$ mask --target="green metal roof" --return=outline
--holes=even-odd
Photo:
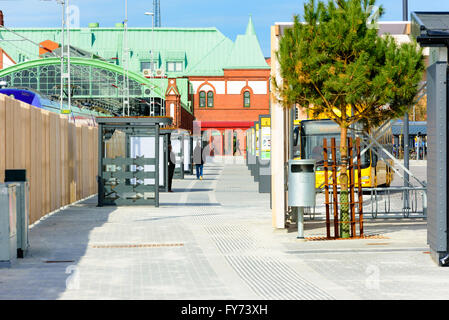
[[[238,36],[235,44],[215,28],[154,28],[154,32],[149,28],[128,28],[128,45],[130,49],[130,70],[141,74],[140,61],[151,58],[150,50],[154,47],[154,59],[160,62],[159,67],[166,70],[166,64],[170,61],[184,61],[184,69],[179,72],[165,72],[170,77],[180,77],[192,75],[214,76],[223,75],[223,69],[232,67],[245,68],[269,68],[265,61],[250,17],[245,35]],[[96,28],[85,28],[71,29],[71,45],[104,58],[111,64],[120,65],[122,61],[123,41],[124,28]],[[39,50],[36,45],[28,41],[23,41],[17,36],[5,30],[0,30],[0,45],[17,63],[37,59]],[[10,28],[14,31],[27,38],[37,42],[48,40],[60,43],[60,28]]]
[[[256,35],[254,26],[251,17],[250,17],[246,32],[244,35],[238,35],[235,43],[227,61],[223,68],[226,69],[270,69],[264,57],[260,48],[259,42]]]

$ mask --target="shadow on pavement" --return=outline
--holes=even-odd
[[[196,188],[192,189],[180,189],[174,188],[172,189],[174,193],[189,192],[209,192],[214,190],[212,189],[200,189]]]
[[[0,269],[0,299],[32,299],[56,299],[67,290],[67,285],[76,287],[75,275],[79,261],[86,253],[89,243],[89,236],[92,230],[101,226],[108,221],[110,213],[117,209],[113,207],[96,208],[98,198],[94,197],[60,211],[42,220],[29,231],[30,248],[26,256],[8,269]]]

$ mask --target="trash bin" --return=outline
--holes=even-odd
[[[0,267],[9,267],[13,264],[17,257],[17,243],[16,220],[16,184],[0,184]]]
[[[16,212],[17,222],[16,226],[17,236],[17,257],[22,259],[25,255],[29,247],[28,233],[29,227],[29,183],[26,179],[26,170],[20,169],[21,170],[16,169],[14,170],[5,170],[5,183],[10,184],[12,183],[16,185]]]
[[[292,207],[311,207],[315,206],[315,167],[316,159],[304,159],[302,160],[290,160],[288,170],[288,205]]]

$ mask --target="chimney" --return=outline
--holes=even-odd
[[[0,9],[0,26],[4,26],[4,16],[2,11]]]

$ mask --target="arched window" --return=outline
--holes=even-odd
[[[210,107],[214,107],[214,95],[213,91],[209,91],[207,94],[207,106]]]
[[[202,90],[199,94],[199,106],[202,107],[206,107],[206,93],[203,91]]]
[[[245,91],[244,94],[244,107],[250,107],[250,93],[249,91]]]

